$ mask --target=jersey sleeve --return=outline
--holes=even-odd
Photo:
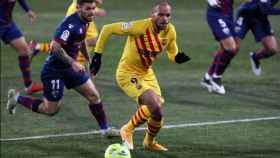
[[[71,29],[71,24],[62,23],[57,29],[54,35],[54,40],[59,43],[63,45],[66,45],[68,42],[71,36],[72,33],[73,35],[72,27]]]
[[[170,36],[169,34],[170,41],[167,47],[167,51],[169,60],[173,62],[175,61],[175,56],[176,56],[178,52],[178,48],[176,38],[176,31],[174,26],[172,25],[171,24],[170,31]]]
[[[125,22],[111,23],[113,24],[104,25],[101,31],[95,47],[95,52],[100,53],[102,53],[105,45],[112,34],[123,36],[135,36],[141,34],[143,34],[148,25],[148,23],[142,20],[142,21]]]

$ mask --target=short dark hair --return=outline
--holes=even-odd
[[[96,1],[94,0],[78,0],[77,3],[77,4],[82,5],[85,3],[92,3]]]
[[[169,1],[167,0],[157,0],[155,5],[171,5]]]

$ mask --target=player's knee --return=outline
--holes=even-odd
[[[49,116],[55,116],[59,111],[60,107],[58,105],[56,106],[45,106],[43,109],[44,113]]]
[[[279,49],[276,47],[270,47],[266,50],[271,54],[274,55],[279,52]]]
[[[227,51],[233,54],[236,54],[237,53],[239,48],[235,45],[232,46],[226,49]]]
[[[157,106],[153,108],[152,111],[152,118],[157,121],[161,121],[163,116],[163,112],[161,107],[159,106]]]
[[[24,56],[29,56],[31,54],[31,50],[27,47],[21,47],[17,48],[16,52],[17,51],[19,55]]]
[[[89,96],[88,94],[88,99],[91,105],[92,104],[96,104],[101,102],[101,99],[99,95],[95,94],[90,94]]]
[[[153,119],[159,121],[161,120],[163,116],[163,112],[161,106],[161,102],[160,97],[153,97],[152,106],[151,112],[152,114]]]
[[[48,111],[47,114],[49,116],[54,116],[59,112],[60,108],[57,109]]]

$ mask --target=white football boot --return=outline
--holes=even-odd
[[[259,60],[256,59],[255,54],[254,52],[250,52],[250,56],[249,57],[251,64],[252,71],[253,71],[256,76],[260,76],[262,71],[261,69]]]

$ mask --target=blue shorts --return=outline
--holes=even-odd
[[[9,25],[5,25],[5,26],[0,25],[0,36],[3,41],[7,44],[14,40],[19,38],[22,37],[22,33],[21,32],[13,20]]]
[[[62,70],[58,70],[51,68],[50,68],[46,65],[44,65],[44,66],[41,73],[41,79],[44,87],[43,94],[45,98],[50,101],[58,101],[62,99],[65,85],[67,89],[75,88],[83,84],[89,79],[89,75],[85,72],[76,72],[71,68]]]
[[[234,23],[233,19],[228,17],[222,16],[217,15],[207,14],[207,19],[208,25],[209,25],[211,30],[217,41],[220,41],[229,37],[235,37],[236,35],[234,31]]]
[[[268,36],[273,35],[273,31],[270,24],[268,19],[267,16],[261,17],[263,18],[258,18],[255,16],[248,15],[244,14],[238,14],[238,15],[235,22],[235,30],[238,38],[243,39],[244,39],[248,31],[251,30],[253,34],[256,41],[256,42],[260,42],[263,38]]]

